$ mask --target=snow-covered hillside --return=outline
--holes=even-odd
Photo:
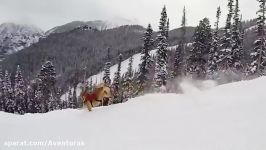
[[[86,21],[75,21],[59,26],[53,28],[47,31],[45,34],[47,36],[54,33],[61,33],[70,31],[74,29],[81,28],[85,26],[91,27],[91,28],[100,30],[104,30],[113,28],[118,27],[124,25],[134,25],[137,23],[126,19],[120,18],[114,17],[116,18],[114,18],[110,20],[104,20]]]
[[[126,103],[103,107],[96,108],[90,113],[86,109],[78,110],[67,110],[51,112],[46,114],[29,114],[22,116],[0,112],[0,143],[5,143],[0,145],[0,150],[35,149],[40,149],[44,150],[51,149],[58,150],[73,149],[86,150],[90,149],[95,150],[181,150],[266,150],[266,96],[265,92],[266,76],[252,81],[245,81],[214,87],[214,83],[210,81],[203,82],[200,89],[194,86],[187,81],[182,83],[182,87],[185,93],[181,95],[173,94],[150,94],[130,100]],[[11,141],[24,142],[27,144],[30,142],[48,142],[46,143],[61,141],[76,141],[83,142],[84,145],[79,147],[53,146],[31,146],[17,147],[9,145]]]
[[[32,44],[38,42],[40,37],[42,37],[44,34],[42,30],[34,26],[28,25],[22,25],[11,23],[4,23],[0,25],[0,60],[4,58],[7,55],[11,54],[20,50],[26,47],[28,47]]]
[[[90,82],[92,78],[92,82],[93,84],[95,83],[97,84],[102,83],[102,80],[104,73],[103,71],[98,73],[97,74],[92,76],[87,79],[87,82]],[[133,70],[137,71],[139,68],[140,61],[141,57],[141,54],[139,53],[134,55],[133,56]],[[121,74],[125,74],[127,70],[129,62],[129,59],[125,59],[121,64]],[[110,76],[111,80],[113,80],[115,72],[117,71],[117,64],[112,66],[111,65],[110,72]],[[77,88],[77,96],[79,96],[81,89],[83,85],[81,84],[79,84]],[[62,101],[63,100],[67,99],[68,95],[68,92],[61,96]],[[150,54],[153,55],[156,53],[156,49],[150,51]],[[168,47],[169,50],[172,50],[177,47],[175,46],[171,46],[173,47]]]

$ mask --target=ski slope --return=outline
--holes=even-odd
[[[41,141],[50,140],[57,141],[74,140],[83,141],[85,145],[78,147],[54,146],[31,146],[20,147],[0,145],[0,150],[46,150],[50,149],[57,150],[65,150],[69,149],[78,150],[266,150],[266,96],[265,91],[266,77],[262,77],[251,81],[245,81],[218,86],[212,81],[205,81],[200,83],[184,81],[181,85],[185,94],[150,94],[132,99],[125,103],[104,107],[95,108],[91,113],[85,109],[79,110],[68,110],[56,111],[45,114],[29,114],[21,116],[0,112],[0,144],[8,140],[19,141]]]

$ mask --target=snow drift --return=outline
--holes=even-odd
[[[191,85],[186,82],[181,84],[185,93],[180,95],[174,94],[150,94],[130,100],[126,103],[114,105],[106,107],[95,108],[91,113],[85,109],[81,110],[70,110],[56,111],[45,114],[29,114],[21,116],[0,112],[0,134],[1,150],[9,149],[57,149],[106,150],[167,150],[171,149],[186,150],[266,150],[266,96],[265,92],[266,76],[252,81],[244,81],[215,87],[209,86],[214,84],[208,81],[203,87],[207,88],[198,88]],[[84,141],[84,146],[76,147],[53,146],[49,147],[42,146],[38,147],[24,147],[4,146],[2,143],[9,140],[16,141],[40,141],[51,140],[55,141],[66,140]]]

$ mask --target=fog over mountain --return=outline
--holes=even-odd
[[[171,29],[179,27],[180,25],[183,7],[186,6],[187,10],[187,21],[190,26],[195,26],[198,24],[199,20],[207,16],[211,19],[212,25],[215,18],[214,14],[218,5],[221,5],[222,13],[221,24],[224,24],[227,11],[226,9],[227,1],[223,0],[180,0],[176,1],[170,0],[127,0],[109,0],[111,1],[101,0],[48,0],[0,0],[0,23],[7,22],[34,24],[40,27],[45,31],[64,24],[74,21],[104,20],[112,21],[119,24],[127,20],[128,21],[145,26],[150,22],[156,30],[161,8],[165,3],[171,21],[170,25]],[[257,12],[249,10],[257,10],[258,5],[256,2],[248,0],[241,0],[240,9],[244,20],[255,18]]]

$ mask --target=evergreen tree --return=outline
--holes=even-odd
[[[166,90],[164,89],[167,82],[167,74],[168,76],[167,67],[167,45],[168,47],[167,41],[166,34],[165,36],[166,30],[166,26],[167,18],[166,7],[164,6],[162,11],[161,14],[159,29],[159,33],[157,37],[158,45],[157,44],[156,58],[155,74],[154,76],[155,88],[158,90]]]
[[[169,36],[169,32],[170,28],[169,17],[167,20],[166,27],[165,32],[166,30],[165,36],[168,41]]]
[[[4,92],[4,78],[2,68],[0,65],[0,111],[4,111],[5,106],[5,102],[4,99],[5,101],[4,97],[5,99],[4,95],[5,97]]]
[[[50,102],[55,100],[53,97],[54,94],[55,96],[55,89],[56,79],[56,75],[55,68],[51,61],[46,61],[37,77],[37,81],[39,85],[37,86],[39,86],[42,97],[41,99],[42,99],[43,106],[44,112],[48,112],[49,111],[49,107],[48,104],[54,104],[54,102]]]
[[[248,72],[249,74],[253,74],[264,75],[266,63],[266,49],[265,44],[266,46],[265,35],[265,9],[266,11],[265,4],[265,0],[258,0],[259,4],[260,2],[259,8],[260,6],[258,13],[257,11],[258,16],[257,21],[257,34],[258,38],[254,43],[255,46],[253,50],[250,55],[251,59],[251,64],[249,65]]]
[[[133,84],[132,86],[133,82],[133,57],[132,55],[129,59],[129,62],[126,74],[125,74],[123,85],[123,99],[127,99],[132,97],[133,95]]]
[[[107,57],[107,62],[105,63],[104,70],[103,82],[108,86],[110,86],[111,82],[110,75],[111,62],[110,61],[110,48],[108,48]]]
[[[231,66],[235,71],[239,71],[244,68],[243,67],[241,60],[243,52],[242,54],[241,49],[242,51],[241,47],[240,30],[240,25],[239,6],[239,2],[240,1],[236,0],[234,15],[233,19],[234,21],[232,27],[232,59],[232,66]]]
[[[243,27],[242,19],[242,15],[241,14],[240,21],[240,25],[239,29],[240,33],[240,45],[239,50],[240,48],[241,63],[243,67],[243,70],[245,70],[247,65],[246,62],[247,59],[249,59],[249,56],[247,56],[247,52],[245,51],[244,50],[244,41],[245,31]]]
[[[35,113],[44,113],[44,104],[42,100],[43,95],[42,94],[42,90],[41,92],[40,87],[37,87],[37,90],[35,90],[34,95],[33,106],[33,110],[31,110]]]
[[[216,17],[216,21],[214,27],[215,25],[215,29],[213,33],[211,49],[209,55],[208,69],[207,71],[210,76],[213,76],[216,71],[217,73],[218,69],[218,62],[220,57],[219,56],[219,45],[220,41],[219,32],[219,24],[221,13],[220,5],[217,9]]]
[[[121,89],[121,68],[122,58],[122,54],[119,54],[118,63],[118,67],[116,72],[115,73],[114,79],[112,85],[113,94],[114,98],[114,103],[117,103],[122,102]]]
[[[17,69],[15,77],[14,93],[16,105],[16,112],[20,114],[24,114],[26,111],[26,101],[25,97],[26,93],[25,89],[24,79],[23,79],[21,71],[20,66],[17,66]]]
[[[181,77],[179,76],[185,75],[185,64],[184,60],[185,52],[185,48],[186,36],[185,38],[186,32],[186,10],[184,6],[183,13],[183,14],[181,26],[181,36],[178,47],[177,47],[175,51],[174,62],[172,74],[172,78]]]
[[[219,65],[221,69],[227,70],[231,66],[233,62],[232,61],[232,48],[231,44],[232,32],[232,23],[231,23],[233,15],[233,0],[228,0],[228,6],[227,4],[229,11],[227,15],[227,17],[226,24],[224,30],[224,34],[221,40],[221,47],[220,54],[221,58],[219,60]]]
[[[48,106],[48,111],[52,111],[56,110],[56,100],[52,95],[52,94],[49,96],[48,104],[47,108]]]
[[[193,78],[200,79],[204,79],[206,75],[206,64],[207,66],[206,54],[207,56],[210,50],[212,38],[211,31],[211,27],[208,18],[204,18],[204,19],[200,21],[199,25],[196,27],[195,32],[193,38],[194,42],[193,43],[192,48],[190,52],[191,53],[188,60],[188,71],[192,76]]]
[[[76,109],[77,107],[78,109],[79,104],[78,106],[78,101],[76,89],[78,87],[75,86],[73,90],[73,101]]]
[[[13,90],[11,84],[10,73],[9,75],[8,71],[5,72],[4,85],[4,95],[5,107],[5,111],[11,113],[15,113],[15,109],[16,105],[14,98],[13,94],[14,96]]]
[[[27,111],[25,112],[30,113],[35,113],[34,108],[34,100],[35,102],[34,95],[35,97],[34,93],[35,95],[34,91],[31,86],[29,86],[27,87],[26,100],[27,101],[26,104],[27,109],[26,107]]]
[[[92,78],[90,78],[89,87],[89,92],[92,92],[93,90],[93,83]]]
[[[71,88],[69,88],[68,94],[68,98],[69,108],[73,108],[72,109],[76,108],[75,103],[73,97]]]
[[[141,52],[141,58],[139,68],[139,74],[137,78],[139,87],[138,90],[138,92],[143,92],[145,87],[146,87],[147,80],[150,80],[148,79],[149,69],[151,66],[152,61],[150,53],[149,53],[152,48],[154,40],[152,38],[153,31],[151,25],[149,24],[144,35],[144,43],[143,48]]]

